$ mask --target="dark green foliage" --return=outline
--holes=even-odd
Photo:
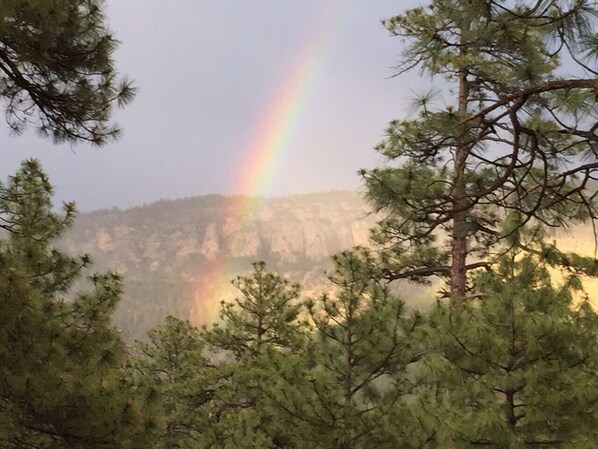
[[[275,273],[267,272],[263,262],[253,263],[254,271],[251,277],[238,277],[232,282],[241,295],[232,302],[223,302],[220,314],[220,323],[216,323],[207,334],[208,340],[215,349],[227,351],[236,359],[256,358],[268,351],[297,348],[301,343],[301,336],[297,324],[301,306],[298,302],[299,292],[299,285],[290,283]]]
[[[569,274],[558,286],[550,275],[548,264],[540,258],[514,251],[500,258],[492,270],[475,278],[480,299],[453,301],[450,305],[439,304],[431,316],[429,340],[430,349],[423,372],[425,379],[441,390],[437,403],[426,408],[437,419],[438,438],[446,444],[452,442],[454,448],[472,448],[481,445],[491,448],[558,447],[594,447],[597,440],[598,370],[598,316],[580,292],[580,282],[575,274]]]
[[[210,351],[215,353],[216,368],[213,373],[215,394],[210,405],[211,422],[205,433],[205,447],[232,448],[265,448],[294,447],[292,435],[293,431],[273,399],[275,390],[285,383],[282,374],[286,366],[290,367],[304,346],[306,339],[306,324],[300,318],[299,285],[290,283],[276,274],[267,271],[264,262],[253,263],[254,270],[251,276],[237,278],[233,283],[241,295],[232,302],[223,302],[219,322],[205,332],[204,337]]]
[[[367,249],[357,249],[334,256],[335,268],[330,277],[334,293],[306,303],[311,317],[309,328],[301,319],[297,288],[257,263],[253,275],[235,280],[241,294],[233,303],[223,303],[221,323],[201,332],[184,322],[172,318],[150,335],[150,343],[140,345],[140,361],[134,364],[142,375],[138,385],[155,383],[162,406],[163,437],[155,442],[160,447],[235,448],[430,448],[486,446],[492,448],[554,447],[571,448],[592,447],[597,439],[598,353],[598,317],[584,297],[578,275],[587,268],[571,266],[560,284],[551,274],[565,256],[552,246],[535,243],[539,231],[525,235],[519,228],[520,242],[528,250],[510,251],[494,262],[487,262],[491,270],[476,277],[476,297],[439,303],[425,322],[419,314],[408,314],[403,303],[380,280],[378,261]]]
[[[408,10],[383,22],[390,33],[403,39],[402,59],[397,68],[399,74],[417,67],[432,76],[444,78],[438,101],[425,94],[418,100],[419,111],[417,117],[390,122],[385,140],[375,148],[389,161],[396,161],[396,165],[363,172],[369,197],[374,206],[387,214],[374,234],[376,242],[392,249],[384,255],[388,279],[421,279],[428,276],[439,276],[448,279],[452,297],[464,296],[468,291],[466,272],[484,265],[479,260],[489,256],[495,246],[510,236],[501,230],[503,220],[513,212],[519,217],[518,226],[536,222],[551,226],[565,226],[597,216],[594,193],[587,188],[598,168],[596,85],[597,69],[595,63],[598,10],[593,0],[568,1],[432,0],[427,5]]]
[[[110,318],[121,292],[120,277],[110,273],[90,277],[91,289],[68,299],[67,294],[89,262],[88,257],[70,257],[53,248],[53,243],[70,224],[74,211],[73,204],[64,205],[64,214],[53,213],[50,198],[53,189],[36,161],[26,161],[6,186],[0,186],[1,224],[8,232],[0,243],[0,393],[3,402],[0,408],[0,446],[7,448],[41,448],[72,447],[91,448],[109,445],[113,447],[135,447],[146,443],[145,437],[151,437],[152,421],[140,412],[147,400],[128,388],[129,383],[121,367],[125,359],[124,346],[117,331],[110,325]]]
[[[298,384],[295,415],[303,417],[298,423],[308,447],[337,448],[401,447],[425,438],[418,430],[406,398],[411,395],[413,386],[409,376],[409,368],[423,355],[423,347],[417,337],[422,320],[419,314],[408,314],[402,301],[391,293],[387,286],[375,280],[379,277],[375,259],[366,249],[360,248],[345,252],[334,257],[335,267],[329,278],[336,293],[332,296],[325,295],[308,305],[315,328],[307,358],[307,366]],[[396,426],[401,421],[402,427]]]
[[[363,172],[370,201],[386,214],[372,236],[381,247],[379,272],[386,280],[406,279],[423,282],[431,275],[448,280],[450,304],[439,304],[430,317],[425,362],[416,373],[420,423],[440,446],[451,448],[595,447],[598,389],[596,378],[598,317],[580,292],[579,274],[596,275],[596,261],[562,252],[542,241],[541,227],[563,227],[598,218],[594,181],[598,168],[596,80],[598,13],[594,0],[567,1],[433,0],[426,5],[410,9],[383,22],[386,28],[405,43],[397,74],[417,68],[432,76],[445,78],[436,103],[431,93],[419,96],[417,117],[390,122],[385,140],[375,149],[395,165]],[[561,267],[566,278],[560,283],[554,273]]]
[[[160,422],[161,434],[152,444],[157,447],[168,448],[189,448],[202,447],[202,432],[208,428],[209,420],[209,404],[215,394],[209,377],[212,371],[207,359],[203,354],[204,344],[200,331],[187,322],[169,316],[163,325],[151,331],[148,343],[138,343],[136,350],[136,358],[132,366],[139,386],[144,387],[149,385],[156,390],[162,422]]]
[[[421,316],[407,314],[403,303],[377,281],[375,261],[367,250],[361,249],[335,256],[335,270],[329,277],[337,294],[307,303],[314,326],[302,321],[302,313],[307,313],[299,299],[299,287],[268,271],[263,263],[255,263],[252,276],[237,278],[234,283],[240,294],[233,302],[223,302],[221,321],[201,334],[187,323],[172,318],[150,334],[150,343],[139,345],[138,360],[134,365],[141,374],[139,384],[154,382],[162,404],[163,437],[158,444],[163,447],[274,448],[339,448],[394,447],[398,444],[416,446],[429,438],[417,420],[417,411],[409,404],[413,402],[413,376],[409,369],[423,355],[423,347],[416,337],[421,321]]]
[[[106,26],[102,0],[3,0],[0,4],[0,95],[7,102],[6,111],[7,122],[13,131],[20,133],[25,125],[33,124],[43,136],[50,136],[57,142],[69,142],[86,141],[99,146],[119,135],[120,130],[110,122],[113,105],[123,106],[132,100],[135,90],[127,80],[119,80],[114,65],[113,56],[117,43]]]

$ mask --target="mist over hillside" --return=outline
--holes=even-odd
[[[115,323],[130,336],[141,339],[147,330],[162,322],[165,316],[171,314],[201,324],[210,322],[216,318],[219,301],[235,294],[229,281],[237,274],[248,272],[253,261],[264,260],[270,270],[276,271],[301,284],[306,294],[314,294],[326,288],[325,270],[329,267],[331,254],[356,246],[367,244],[369,231],[375,221],[361,195],[355,192],[330,192],[268,199],[255,197],[251,210],[240,223],[235,214],[238,198],[215,195],[195,197],[172,201],[163,201],[122,211],[114,209],[80,214],[62,244],[72,254],[88,253],[93,257],[93,271],[113,270],[123,275],[125,292]]]
[[[325,273],[330,266],[330,256],[340,251],[368,243],[369,230],[377,219],[359,193],[342,191],[274,198],[253,198],[251,210],[240,221],[237,212],[239,198],[218,195],[200,196],[177,200],[166,200],[126,210],[111,209],[80,214],[61,245],[72,254],[90,253],[94,262],[93,271],[117,271],[124,278],[124,296],[115,318],[116,325],[123,330],[128,338],[144,338],[147,331],[162,322],[168,314],[190,320],[196,324],[207,324],[216,320],[220,300],[232,298],[235,292],[229,281],[237,275],[249,272],[253,261],[266,261],[269,270],[275,271],[302,285],[303,295],[316,295],[330,289]],[[593,235],[589,226],[579,226],[555,235],[562,249],[586,252],[594,250]],[[409,303],[422,303],[422,288],[405,283],[400,286],[400,295]],[[598,282],[590,281],[586,284],[592,295],[598,291]],[[433,300],[434,292],[428,291],[427,301]]]

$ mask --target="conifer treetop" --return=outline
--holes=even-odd
[[[572,2],[547,1],[433,0],[426,6],[408,10],[383,22],[386,28],[404,44],[396,75],[415,69],[444,79],[441,93],[446,104],[439,107],[427,93],[419,97],[419,112],[415,118],[392,121],[386,130],[386,137],[375,149],[396,166],[363,172],[371,203],[386,214],[374,236],[376,240],[394,250],[386,256],[387,279],[408,278],[418,280],[431,275],[446,277],[450,282],[451,296],[463,296],[467,293],[466,271],[486,265],[480,261],[508,236],[502,223],[510,219],[510,232],[531,223],[558,228],[597,217],[593,182],[598,174],[598,120],[597,95],[598,15],[595,2],[587,0]]]
[[[7,122],[12,131],[19,133],[28,125],[34,126],[41,136],[49,136],[56,142],[89,142],[94,145],[102,145],[119,136],[121,130],[110,121],[114,105],[124,106],[134,98],[135,89],[129,80],[119,78],[115,68],[113,55],[118,43],[107,27],[104,15],[104,2],[100,0],[8,0],[0,3],[0,95],[6,104],[5,113]]]

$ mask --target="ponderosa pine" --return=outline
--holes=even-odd
[[[375,239],[389,249],[383,257],[387,279],[426,280],[430,275],[448,279],[451,298],[464,297],[468,292],[467,271],[485,266],[484,258],[507,236],[502,231],[503,220],[511,220],[518,227],[531,223],[541,223],[549,227],[564,226],[596,217],[595,193],[589,185],[598,173],[597,101],[598,11],[593,0],[562,1],[558,0],[432,0],[426,5],[408,10],[383,22],[388,30],[403,41],[402,59],[397,68],[397,75],[417,69],[433,77],[446,107],[437,106],[430,95],[422,95],[418,117],[390,122],[385,140],[376,148],[393,166],[363,172],[369,198],[375,207],[386,214],[375,234]]]
[[[210,365],[204,350],[205,344],[200,330],[188,322],[172,317],[167,317],[164,324],[150,331],[147,342],[137,342],[131,365],[133,376],[141,388],[149,386],[154,389],[157,397],[157,408],[160,417],[159,424],[160,433],[156,433],[153,447],[168,449],[181,448],[204,448],[205,434],[209,432],[211,410],[210,403],[216,393],[213,382],[214,367]]]
[[[232,301],[223,301],[219,321],[202,333],[208,353],[215,355],[212,377],[214,395],[210,404],[211,422],[205,434],[205,447],[230,448],[259,448],[270,449],[294,447],[291,436],[294,430],[283,418],[279,408],[272,400],[275,389],[285,382],[282,372],[296,354],[303,350],[306,339],[306,324],[301,316],[300,287],[275,273],[267,271],[265,263],[256,262],[251,276],[238,276],[233,282],[239,293]]]
[[[278,416],[292,431],[289,439],[297,448],[306,447],[354,449],[408,447],[422,443],[427,437],[412,414],[413,384],[408,373],[423,354],[422,342],[418,337],[422,319],[418,313],[409,312],[403,302],[383,283],[378,282],[378,268],[375,257],[365,248],[340,253],[333,257],[334,266],[329,275],[332,293],[307,302],[313,326],[309,345],[297,356],[278,366],[279,375],[270,380],[269,397]]]
[[[555,276],[555,267],[550,264],[551,252],[560,257],[556,248],[546,246],[539,251],[548,257],[541,257],[518,250],[508,251],[493,264],[493,269],[476,277],[476,286],[479,296],[475,299],[455,299],[449,304],[438,303],[430,318],[426,360],[419,376],[438,392],[424,409],[437,420],[433,427],[441,446],[459,448],[487,447],[492,448],[577,448],[594,447],[598,438],[598,415],[595,408],[598,403],[598,354],[596,342],[598,338],[598,316],[582,291],[580,279],[575,271],[561,271],[561,276]]]
[[[3,0],[0,4],[0,96],[6,103],[5,113],[8,125],[15,132],[21,132],[26,125],[34,125],[40,134],[51,137],[54,141],[75,143],[83,140],[98,146],[119,135],[120,129],[110,122],[114,105],[123,106],[132,100],[135,90],[129,81],[119,78],[114,63],[114,52],[118,43],[106,25],[103,0]]]
[[[0,392],[0,447],[11,449],[79,448],[96,449],[102,447],[126,448],[147,447],[155,423],[152,417],[143,413],[149,398],[133,390],[123,369],[126,355],[124,344],[110,319],[122,291],[121,278],[111,273],[92,275],[89,290],[72,293],[73,286],[90,262],[88,256],[70,257],[55,247],[56,241],[69,226],[74,215],[74,206],[66,203],[63,213],[53,212],[51,200],[52,186],[36,161],[26,161],[6,185],[0,185],[0,225],[5,231],[0,242]]]

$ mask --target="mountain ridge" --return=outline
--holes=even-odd
[[[334,253],[357,246],[369,246],[369,231],[376,223],[377,215],[371,212],[361,194],[353,191],[331,191],[271,198],[252,197],[253,205],[248,214],[238,219],[239,198],[246,202],[250,197],[235,196],[231,197],[215,194],[160,201],[123,210],[113,208],[81,213],[61,242],[61,246],[72,254],[89,254],[94,262],[92,269],[97,272],[116,271],[124,278],[124,295],[115,317],[115,324],[131,338],[143,339],[147,331],[159,324],[168,314],[189,320],[196,324],[209,324],[216,319],[220,301],[232,298],[236,293],[229,282],[236,276],[251,271],[251,262],[266,261],[268,269],[301,284],[304,296],[315,296],[330,288],[325,275]],[[593,237],[590,225],[574,226],[569,232],[561,231],[553,235],[562,249],[591,256],[594,252]],[[413,304],[429,303],[436,295],[406,282],[398,287],[402,298]],[[594,298],[598,298],[598,279],[583,281]]]
[[[124,209],[104,209],[79,214],[72,228],[62,240],[61,246],[73,254],[88,253],[94,262],[93,271],[115,271],[124,276],[124,295],[114,322],[136,338],[142,338],[148,330],[161,322],[167,314],[191,320],[196,324],[206,324],[215,319],[219,301],[231,297],[235,292],[229,286],[229,280],[251,269],[251,262],[261,260],[266,262],[270,270],[275,271],[302,285],[306,294],[315,293],[325,285],[325,271],[330,265],[330,255],[354,246],[367,244],[369,231],[375,221],[360,193],[348,191],[333,191],[270,198],[215,195],[196,196],[174,200],[161,200],[150,204]],[[253,201],[250,211],[240,220],[236,209],[240,199]]]

